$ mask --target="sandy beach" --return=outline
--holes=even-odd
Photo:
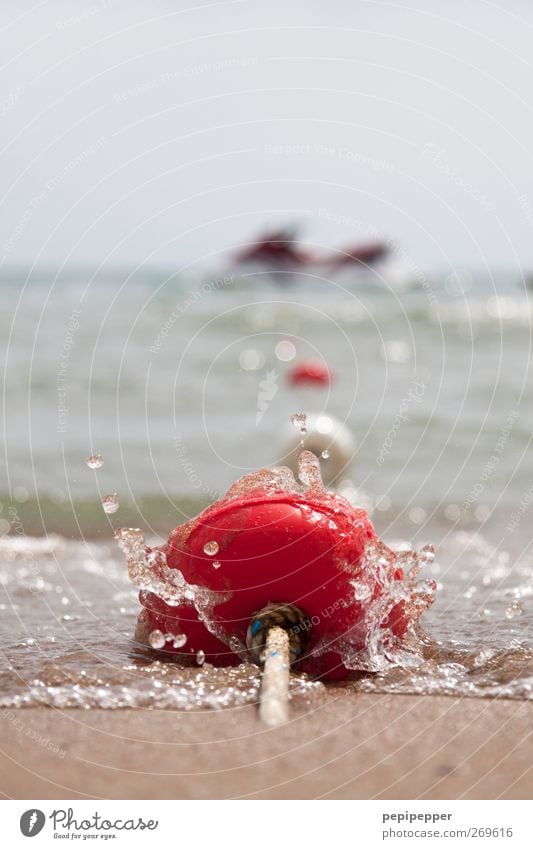
[[[218,711],[177,712],[166,710],[55,710],[47,707],[4,712],[1,718],[2,759],[1,768],[3,797],[19,799],[148,798],[207,799],[290,799],[313,798],[344,799],[530,799],[533,781],[530,752],[533,705],[524,701],[354,694],[332,689],[306,708],[293,710],[290,724],[276,731],[261,727],[254,706]]]

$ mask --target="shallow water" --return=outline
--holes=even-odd
[[[191,708],[253,702],[257,696],[257,669],[251,665],[225,670],[181,668],[133,642],[138,603],[111,535],[118,526],[133,525],[161,541],[173,526],[195,514],[243,473],[282,459],[295,411],[326,412],[347,422],[359,447],[340,484],[345,495],[369,508],[379,535],[394,548],[434,543],[438,555],[427,571],[439,583],[436,602],[423,619],[427,637],[416,643],[410,667],[361,677],[343,686],[363,690],[531,698],[533,693],[533,556],[530,531],[533,500],[530,455],[533,396],[528,385],[531,366],[531,299],[520,278],[502,274],[432,274],[416,289],[392,290],[378,281],[322,281],[300,274],[287,289],[266,278],[217,275],[113,274],[95,280],[90,273],[69,271],[58,281],[50,275],[4,280],[0,326],[5,367],[5,452],[1,462],[5,485],[0,497],[2,616],[0,704],[115,705],[136,704]],[[326,362],[335,376],[330,392],[289,388],[285,373],[293,362],[312,355]],[[322,686],[299,678],[294,682],[294,700],[316,698]],[[101,498],[117,491],[120,504],[116,513],[104,514]],[[89,470],[84,458],[102,452],[104,466]],[[271,380],[271,400],[260,410],[263,381]],[[291,350],[294,345],[295,359],[287,362],[277,354]]]
[[[257,702],[259,686],[258,668],[250,663],[227,669],[184,666],[135,642],[134,633],[139,606],[136,593],[127,580],[127,570],[114,544],[73,541],[51,536],[48,540],[4,537],[0,545],[0,576],[2,587],[2,614],[0,707],[51,705],[56,707],[109,708],[133,706],[181,709],[222,708]],[[371,675],[356,675],[352,681],[333,685],[351,690],[522,698],[533,699],[533,646],[531,640],[533,583],[529,558],[511,565],[477,534],[453,533],[437,559],[427,570],[439,583],[436,603],[424,617],[426,636],[414,642],[409,666]],[[318,699],[325,686],[302,675],[294,675],[291,693],[296,708]]]

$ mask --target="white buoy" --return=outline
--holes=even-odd
[[[296,475],[298,474],[298,458],[304,447],[318,457],[323,481],[326,486],[331,486],[341,477],[346,477],[348,469],[355,457],[356,451],[355,439],[348,427],[331,415],[324,413],[308,413],[306,420],[306,432],[304,436],[292,426],[287,428],[287,434],[283,454],[279,459],[282,464],[289,466]]]

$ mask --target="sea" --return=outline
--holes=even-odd
[[[151,707],[182,709],[220,709],[257,700],[260,674],[252,662],[230,669],[183,665],[134,641],[139,602],[113,535],[117,527],[138,527],[150,543],[164,542],[172,528],[196,514],[248,471],[287,462],[294,440],[293,414],[304,413],[313,421],[336,420],[353,448],[343,448],[331,485],[368,510],[379,536],[394,549],[435,547],[435,560],[427,565],[427,577],[436,582],[435,602],[425,614],[411,662],[328,686],[296,674],[290,688],[295,704],[312,702],[330,686],[351,691],[437,694],[457,697],[533,699],[533,482],[531,354],[532,295],[523,276],[502,269],[414,270],[367,274],[351,269],[336,277],[309,271],[238,270],[229,266],[215,269],[36,269],[2,273],[0,318],[3,385],[0,533],[1,637],[0,708],[45,705],[86,708]],[[332,376],[324,385],[293,384],[290,370],[308,361],[320,362]],[[335,451],[334,436],[323,461]]]

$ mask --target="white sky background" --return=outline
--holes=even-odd
[[[441,268],[451,265],[533,267],[533,57],[533,3],[524,2],[407,2],[256,2],[126,2],[122,0],[3,3],[0,12],[0,195],[0,263],[5,267],[56,266],[63,263],[178,266],[188,262],[215,268],[221,253],[252,237],[265,224],[301,219],[309,242],[327,247],[362,240],[367,226],[395,239],[416,262]],[[272,145],[304,146],[298,153],[272,152]]]

